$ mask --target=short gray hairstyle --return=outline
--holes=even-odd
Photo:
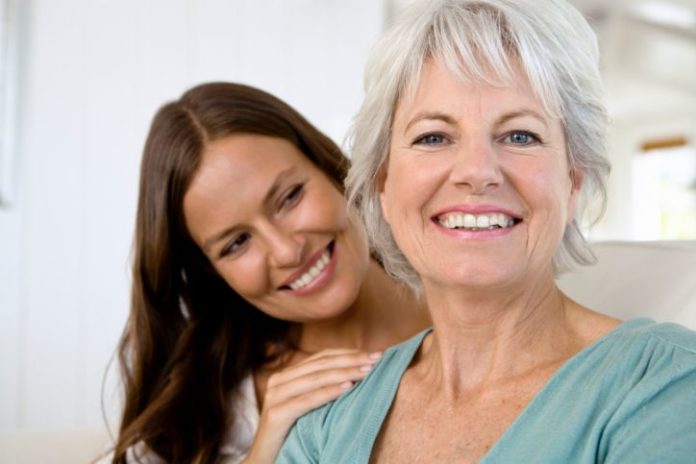
[[[418,0],[382,36],[368,60],[365,75],[365,99],[354,121],[350,135],[352,165],[346,180],[348,201],[357,207],[366,226],[372,250],[388,272],[416,290],[420,290],[420,278],[396,244],[389,226],[383,218],[377,187],[378,173],[383,169],[390,148],[390,134],[395,110],[400,99],[414,94],[424,63],[431,57],[443,63],[459,78],[511,85],[517,68],[526,76],[535,95],[549,112],[561,118],[566,140],[569,165],[584,175],[576,216],[568,225],[553,261],[555,273],[570,269],[575,264],[592,264],[595,259],[584,238],[579,225],[585,217],[589,201],[596,197],[600,206],[592,222],[598,220],[606,206],[606,181],[610,168],[606,155],[605,136],[608,119],[603,100],[603,88],[599,72],[599,53],[595,34],[583,16],[564,0]]]

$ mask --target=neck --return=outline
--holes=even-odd
[[[584,323],[591,312],[569,300],[556,286],[550,277],[544,281],[519,292],[498,289],[494,291],[439,290],[425,289],[435,329],[433,336],[423,347],[421,359],[425,374],[453,395],[527,373],[534,369],[559,363],[576,353],[593,337]]]
[[[388,276],[381,266],[371,260],[367,275],[356,299],[340,316],[332,319],[303,324],[299,344],[302,351],[315,352],[328,348],[352,348],[368,351],[380,351],[402,340],[416,330],[427,325],[425,312],[409,290]],[[401,321],[408,321],[404,324],[393,324],[396,317]]]

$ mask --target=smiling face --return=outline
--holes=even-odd
[[[495,87],[482,83],[465,83],[436,61],[430,59],[425,65],[413,99],[403,98],[396,107],[388,157],[379,186],[383,213],[401,250],[421,277],[425,290],[432,286],[483,288],[500,288],[520,283],[529,284],[529,279],[552,278],[552,258],[561,240],[566,225],[573,215],[580,178],[572,174],[567,162],[566,145],[561,121],[547,113],[528,87],[524,79],[518,78],[516,87]]]
[[[237,134],[209,143],[203,154],[201,164],[184,198],[184,214],[189,233],[228,285],[252,304],[273,317],[299,322],[316,321],[340,315],[355,301],[368,268],[369,256],[364,232],[349,215],[343,195],[332,181],[291,143],[283,139],[249,134]]]

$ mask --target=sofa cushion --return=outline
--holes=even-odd
[[[624,319],[646,316],[659,321],[678,322],[696,331],[696,241],[652,242],[615,242],[595,242],[592,247],[598,259],[597,265],[583,267],[559,276],[557,283],[569,296],[585,306]]]

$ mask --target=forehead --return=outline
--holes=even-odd
[[[290,164],[313,165],[309,159],[293,144],[289,141],[281,138],[251,134],[236,134],[210,142],[204,149],[198,169],[191,184],[201,183],[205,179],[212,180],[217,177],[226,176],[233,176],[242,178],[251,173],[255,173],[259,175],[272,174],[277,166]]]
[[[514,111],[524,109],[530,109],[549,118],[554,118],[537,97],[524,74],[518,68],[514,69],[509,79],[475,79],[452,71],[439,60],[430,58],[424,64],[418,78],[397,102],[394,119],[396,123],[418,112],[431,109],[454,114],[465,112],[480,112]]]
[[[246,134],[236,134],[211,142],[205,147],[200,164],[192,180],[186,196],[212,202],[221,195],[228,199],[238,197],[251,199],[264,194],[281,173],[291,168],[303,170],[315,169],[314,164],[292,143],[284,139],[266,136]]]

